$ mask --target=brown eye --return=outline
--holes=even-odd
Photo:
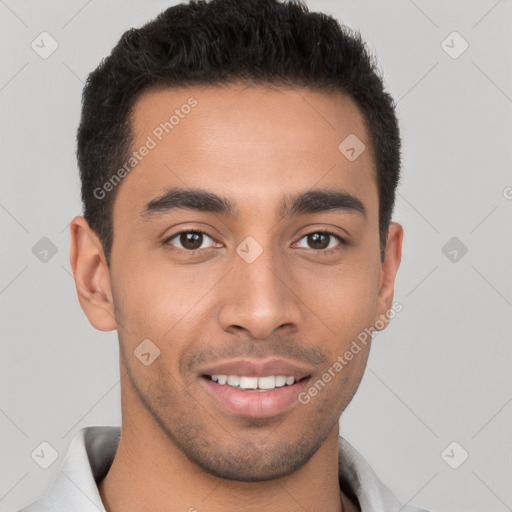
[[[308,244],[311,248],[318,249],[325,249],[328,247],[330,240],[330,235],[322,233],[315,233],[307,235]]]
[[[172,236],[165,241],[165,243],[174,246],[179,249],[187,251],[193,251],[201,249],[203,244],[207,238],[213,241],[207,234],[199,231],[188,231],[183,231]],[[174,244],[170,242],[175,241]]]
[[[194,250],[200,248],[202,244],[203,240],[203,235],[199,233],[192,232],[190,233],[183,233],[179,236],[179,240],[182,245],[185,249]]]
[[[323,251],[332,249],[336,247],[336,241],[340,245],[344,245],[346,244],[345,240],[338,235],[333,233],[327,232],[315,232],[307,234],[301,240],[306,240],[306,248],[313,249],[319,251]]]

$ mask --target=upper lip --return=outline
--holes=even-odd
[[[231,375],[255,377],[274,376],[293,376],[297,381],[310,375],[310,371],[302,365],[284,360],[280,359],[267,359],[263,360],[251,359],[237,359],[223,362],[202,368],[200,372],[203,375]]]

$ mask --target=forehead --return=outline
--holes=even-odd
[[[361,112],[351,99],[339,93],[316,92],[305,88],[283,89],[235,84],[219,87],[166,88],[145,92],[135,103],[131,119],[133,153],[138,153],[135,164],[123,180],[114,205],[114,219],[121,217],[135,222],[147,203],[172,186],[207,189],[239,202],[239,208],[281,205],[283,195],[312,189],[318,186],[332,188],[338,186],[359,197],[370,194],[374,199],[376,195],[375,173],[369,138]],[[351,160],[339,149],[344,140],[357,141],[367,146],[357,159]]]

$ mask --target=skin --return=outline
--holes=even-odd
[[[118,330],[120,351],[122,415],[122,439],[112,467],[98,487],[107,511],[164,510],[252,511],[359,510],[340,490],[338,480],[338,419],[358,388],[369,354],[370,342],[306,406],[296,401],[282,413],[266,418],[250,418],[229,413],[205,391],[197,362],[217,362],[240,357],[266,358],[275,356],[307,366],[313,383],[349,348],[356,336],[381,318],[387,326],[386,312],[392,307],[395,277],[400,263],[403,231],[399,223],[391,223],[383,263],[379,260],[378,193],[370,140],[359,109],[348,97],[301,88],[281,89],[233,84],[219,88],[192,87],[145,92],[136,102],[132,120],[134,150],[141,147],[155,128],[193,95],[199,103],[121,182],[114,205],[114,238],[110,271],[106,264],[100,240],[82,216],[74,217],[71,226],[71,263],[80,303],[92,326],[102,331]],[[144,220],[140,216],[146,204],[171,186],[205,189],[232,200],[238,211],[238,217],[189,209],[176,210]],[[325,211],[282,217],[278,211],[285,196],[327,187],[341,189],[359,198],[366,210],[366,217],[353,211]],[[366,145],[366,150],[352,163],[337,148],[349,134],[356,134]],[[187,254],[186,240],[170,237],[183,228],[206,232],[197,254]],[[150,338],[161,354],[147,367],[133,353],[142,340]],[[250,235],[264,250],[251,264],[242,259],[235,249]],[[348,246],[329,236],[321,248],[306,235],[323,232],[327,229],[348,240]],[[322,247],[334,250],[321,254]]]

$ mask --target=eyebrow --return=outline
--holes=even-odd
[[[177,210],[190,210],[205,212],[217,213],[235,218],[239,217],[240,211],[230,199],[203,189],[197,189],[172,187],[167,189],[159,196],[148,202],[140,215],[141,219],[147,220],[167,214]],[[326,188],[324,189],[316,189],[292,195],[286,197],[281,205],[279,212],[282,217],[331,211],[339,211],[360,214],[366,221],[367,211],[361,200],[345,191],[335,188]]]

